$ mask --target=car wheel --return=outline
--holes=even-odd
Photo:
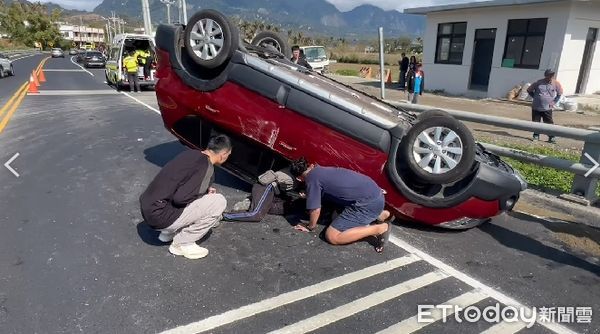
[[[433,110],[429,110],[422,112],[418,114],[417,119],[419,121],[432,117],[437,116],[452,117],[448,112],[441,110],[435,109]]]
[[[280,34],[275,32],[269,31],[262,31],[255,36],[251,43],[253,45],[268,48],[269,46],[274,47],[278,51],[284,55],[287,59],[291,58],[291,49],[286,39]]]
[[[429,184],[448,184],[461,180],[469,174],[474,162],[475,152],[475,142],[471,133],[465,125],[452,117],[442,116],[432,116],[416,123],[402,140],[401,153],[400,157],[406,159],[409,170],[420,180]]]
[[[0,78],[4,78],[4,76],[5,76],[3,67],[0,66]]]
[[[237,28],[222,14],[213,10],[203,10],[193,15],[186,27],[184,33],[185,47],[187,52],[194,62],[205,68],[212,69],[219,67],[229,60],[239,45],[239,34]]]
[[[14,68],[12,64],[11,63],[10,68],[9,75],[12,76],[16,75],[15,74]]]

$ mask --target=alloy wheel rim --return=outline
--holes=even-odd
[[[438,175],[446,173],[456,168],[462,158],[464,149],[462,141],[459,135],[454,131],[448,128],[439,126],[441,127],[431,127],[421,132],[417,137],[413,145],[413,155],[419,167],[432,174]]]
[[[201,59],[206,61],[211,60],[218,56],[222,51],[224,43],[224,34],[221,26],[215,21],[209,18],[205,18],[198,21],[192,28],[190,36],[190,45],[195,55]]]
[[[276,40],[272,38],[268,37],[265,37],[265,38],[259,40],[257,44],[262,47],[264,47],[264,45],[270,45],[274,47],[277,51],[282,52],[282,49],[280,43]]]

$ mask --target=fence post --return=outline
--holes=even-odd
[[[596,189],[598,185],[598,179],[591,175],[587,177],[579,175],[575,175],[573,181],[571,193],[582,196],[591,203],[594,203],[597,199],[596,193]],[[600,158],[600,144],[590,142],[586,141],[583,148],[580,160],[580,163],[587,165],[593,164],[585,155],[585,153],[589,154],[592,158],[599,162]]]

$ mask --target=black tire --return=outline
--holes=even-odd
[[[0,78],[4,78],[5,74],[3,67],[0,67]]]
[[[469,129],[462,123],[452,117],[442,116],[432,116],[420,121],[411,128],[403,139],[400,148],[400,158],[405,160],[409,170],[419,180],[428,184],[449,184],[460,180],[467,176],[470,172],[474,162],[475,152],[475,141]],[[457,164],[448,170],[437,174],[429,171],[421,167],[417,161],[414,152],[414,146],[419,136],[424,132],[435,127],[441,127],[447,130],[443,133],[449,133],[446,131],[453,131],[456,135],[462,147],[462,153]],[[426,167],[428,167],[435,162],[435,158],[439,156],[440,152],[436,152],[432,149],[433,157]],[[457,156],[442,150],[443,154],[447,154],[454,158]],[[446,164],[444,159],[439,160]]]
[[[435,109],[433,110],[429,110],[422,112],[418,114],[417,119],[419,121],[432,117],[437,116],[452,117],[448,112],[441,110]]]
[[[282,35],[276,32],[270,31],[262,31],[257,34],[252,40],[251,44],[257,46],[266,47],[269,45],[273,46],[278,51],[284,55],[286,59],[291,59],[291,49],[288,43],[286,38]]]
[[[202,10],[193,15],[189,21],[184,31],[184,37],[185,49],[194,62],[204,68],[213,69],[225,64],[232,56],[239,44],[239,33],[236,26],[229,21],[225,16],[217,11],[208,9],[206,10]],[[204,59],[197,55],[191,44],[191,36],[195,29],[196,24],[203,20],[207,20],[208,19],[213,21],[221,27],[221,33],[216,35],[217,37],[221,37],[223,41],[222,47],[218,50],[216,55],[211,59]]]
[[[11,63],[9,74],[9,76],[15,76],[15,73],[13,65]]]

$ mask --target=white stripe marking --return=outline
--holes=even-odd
[[[418,316],[414,316],[410,318],[406,319],[379,332],[376,334],[393,334],[398,333],[409,334],[421,329],[443,318],[443,313],[441,309],[435,308],[437,309],[430,310],[431,315],[426,318],[434,320],[430,322],[418,322]],[[470,291],[459,296],[442,303],[442,305],[455,305],[463,308],[476,303],[486,298],[486,295],[478,291]],[[454,307],[446,310],[446,318],[454,313]]]
[[[516,333],[525,328],[526,328],[526,324],[520,321],[518,322],[501,322],[493,326],[482,332],[480,333],[483,334],[505,334]]]
[[[44,72],[84,72],[83,70],[79,69],[44,69]]]
[[[119,94],[113,90],[42,90],[38,92],[40,93],[32,94],[32,96],[39,96],[43,95],[48,96],[69,96],[92,95],[114,95]]]
[[[86,72],[92,76],[94,76],[94,74],[87,70],[83,67],[75,62],[74,61],[74,56],[70,58],[71,62],[75,65],[79,67],[85,72]]]
[[[493,288],[488,286],[451,266],[411,245],[400,239],[392,235],[391,234],[389,241],[399,247],[410,253],[414,254],[430,264],[440,269],[449,275],[452,276],[478,290],[503,304],[526,309],[528,313],[532,311],[530,308],[512,298]],[[538,322],[539,324],[554,332],[562,334],[575,334],[575,332],[564,326],[559,324],[548,322]]]
[[[162,334],[180,334],[197,333],[213,329],[228,324],[301,300],[371,277],[409,264],[419,260],[416,256],[409,255],[372,266],[309,286],[254,303],[207,318],[203,320],[162,332]]]
[[[12,63],[13,62],[23,59],[28,58],[39,54],[32,54],[30,55],[29,55],[21,57],[15,59],[11,59]]]
[[[310,332],[373,307],[400,296],[404,294],[424,287],[448,277],[447,275],[439,271],[435,271],[424,275],[404,282],[369,295],[331,310],[324,312],[312,317],[271,332],[269,334],[298,334]]]
[[[125,92],[120,92],[123,94],[134,100],[140,104],[141,104],[151,110],[155,112],[160,115],[160,111],[157,109],[149,105],[133,96]]]

